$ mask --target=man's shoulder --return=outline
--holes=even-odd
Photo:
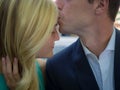
[[[70,46],[64,49],[53,56],[53,57],[47,60],[50,62],[55,62],[53,63],[62,62],[63,60],[67,60],[70,56],[71,58],[72,53],[74,53],[73,50],[73,45],[70,45]]]
[[[119,34],[120,36],[120,30],[119,29],[115,29],[117,34]]]
[[[119,41],[120,39],[120,30],[116,29],[115,28],[116,32],[116,41]]]
[[[53,65],[58,64],[60,65],[61,63],[62,65],[72,61],[74,57],[79,49],[78,50],[79,44],[77,43],[80,43],[79,40],[80,42],[79,38],[78,40],[63,50],[56,54],[46,62],[48,63],[52,63]]]

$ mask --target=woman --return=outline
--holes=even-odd
[[[43,82],[39,82],[38,84],[38,75],[39,75],[36,71],[36,70],[38,67],[36,69],[35,58],[36,54],[42,47],[45,42],[46,39],[51,35],[54,25],[56,24],[58,13],[57,9],[53,2],[50,0],[0,0],[0,58],[7,55],[9,56],[12,63],[17,63],[17,60],[14,61],[14,57],[16,57],[18,59],[19,69],[20,76],[21,78],[17,84],[15,89],[18,90],[44,90],[44,87]],[[2,74],[0,74],[0,89],[3,90],[8,90],[4,78],[3,79]],[[39,80],[44,77],[41,76]],[[0,61],[0,67],[1,65],[1,59]],[[3,62],[5,63],[4,59]],[[16,74],[16,73],[17,72],[13,73]],[[1,72],[1,67],[0,70]],[[48,16],[49,14],[49,18]]]
[[[40,78],[42,76],[46,76],[43,74],[45,74],[46,60],[48,60],[43,58],[49,58],[53,56],[53,49],[55,41],[59,40],[59,34],[57,30],[56,30],[57,28],[55,27],[52,33],[48,39],[45,43],[44,45],[39,51],[37,55],[37,59],[36,59],[38,63],[36,63],[36,67],[38,67],[40,68],[37,68],[37,72],[40,72],[38,76],[40,76],[37,78],[39,78],[41,79],[38,81],[43,82],[44,82],[44,79],[42,78]],[[3,73],[5,77],[7,84],[9,87],[9,88],[14,90],[15,86],[16,88],[16,83],[20,80],[20,76],[18,70],[18,62],[16,58],[15,57],[15,61],[11,66],[11,63],[9,57],[7,57],[5,58],[7,59],[3,58],[2,67],[3,70],[1,70],[5,73]],[[16,74],[13,73],[16,72]],[[13,67],[14,69],[11,68]],[[17,78],[14,78],[15,77]]]

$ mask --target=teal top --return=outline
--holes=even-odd
[[[37,61],[36,63],[36,68],[38,76],[39,86],[40,90],[45,90],[44,78],[43,77],[42,71],[39,64],[38,63]]]
[[[44,81],[44,80],[40,66],[37,61],[36,64],[36,68],[38,76],[39,86],[40,90],[45,90]],[[9,88],[8,88],[4,77],[3,74],[0,73],[0,90],[9,90]]]
[[[4,78],[3,74],[0,73],[0,90],[9,90],[9,88],[8,88]]]

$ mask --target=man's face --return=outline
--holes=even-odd
[[[85,27],[92,22],[94,14],[93,15],[94,11],[93,10],[94,8],[92,4],[88,3],[88,0],[56,0],[56,3],[60,12],[60,16],[58,22],[60,26],[60,32],[63,33],[71,34],[75,34],[78,32],[76,31]]]

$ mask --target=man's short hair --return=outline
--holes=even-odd
[[[109,0],[108,13],[109,16],[112,21],[115,21],[116,16],[120,5],[120,0]],[[89,3],[93,3],[95,1],[93,0],[88,0]]]

